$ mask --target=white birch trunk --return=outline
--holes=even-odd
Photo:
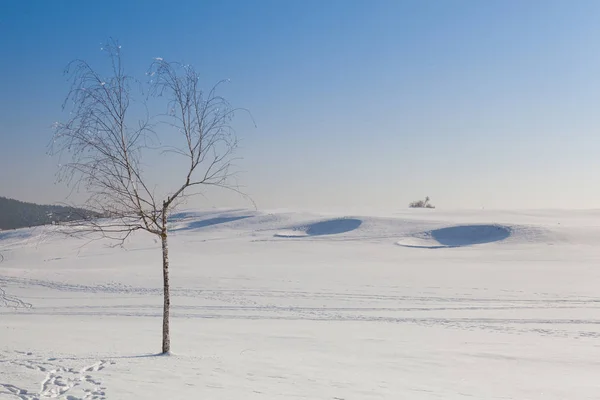
[[[163,215],[162,220],[163,224],[161,236],[163,261],[163,297],[164,299],[162,337],[162,353],[166,354],[170,352],[170,297],[169,274],[169,261],[168,254],[166,210],[163,210]]]

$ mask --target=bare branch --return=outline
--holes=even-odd
[[[128,221],[126,230],[117,232],[94,222],[95,218],[83,218],[83,222],[94,231],[105,232],[109,238],[129,236],[131,228],[142,229],[154,233],[160,231],[159,216],[156,211],[159,206],[153,192],[146,184],[141,167],[141,157],[149,142],[148,136],[153,133],[153,127],[150,123],[146,108],[140,119],[133,123],[129,117],[134,79],[124,73],[121,58],[120,44],[112,40],[102,49],[107,53],[111,67],[111,75],[105,79],[84,60],[75,60],[68,65],[65,71],[71,82],[71,88],[62,107],[72,104],[71,117],[66,123],[55,123],[55,132],[49,153],[67,161],[59,166],[58,180],[66,182],[76,190],[89,194],[84,206],[95,217],[99,215]]]
[[[226,99],[217,94],[218,87],[226,81],[220,81],[206,93],[198,87],[199,75],[192,66],[156,59],[147,74],[151,76],[152,94],[168,97],[168,109],[164,123],[178,132],[183,138],[181,148],[169,148],[168,151],[185,157],[188,161],[187,172],[179,187],[164,200],[163,205],[167,210],[179,196],[183,196],[185,191],[194,186],[206,185],[231,189],[241,194],[241,190],[230,183],[235,174],[232,170],[233,155],[238,144],[235,132],[230,123],[237,111],[248,111],[244,109],[234,109]]]

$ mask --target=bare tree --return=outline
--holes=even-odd
[[[204,185],[221,187],[242,193],[232,182],[234,174],[231,170],[234,152],[238,144],[234,130],[230,124],[236,110],[225,99],[217,94],[218,84],[205,93],[199,86],[199,75],[192,66],[168,62],[160,58],[154,59],[147,73],[149,77],[148,90],[144,93],[144,84],[125,74],[121,54],[121,48],[116,41],[111,41],[102,49],[108,53],[111,68],[109,76],[105,78],[85,61],[76,59],[65,69],[73,84],[63,105],[72,104],[71,117],[65,122],[56,124],[51,153],[67,157],[67,162],[60,164],[58,177],[88,195],[84,208],[107,218],[86,218],[84,225],[78,224],[78,232],[99,233],[101,238],[115,239],[121,244],[134,231],[147,231],[161,239],[164,299],[162,341],[162,353],[170,353],[169,313],[170,309],[169,275],[168,215],[184,197],[195,193],[194,189]],[[151,185],[144,173],[142,157],[153,152],[168,153],[187,160],[177,185],[157,195],[156,185]],[[150,118],[145,105],[146,99],[162,99],[167,101],[167,112]],[[135,93],[140,94],[141,102],[134,102]]]

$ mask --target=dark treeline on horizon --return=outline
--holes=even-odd
[[[0,196],[0,229],[3,230],[22,228],[76,220],[80,219],[89,213],[84,210],[72,207],[53,205],[43,205],[25,202]]]

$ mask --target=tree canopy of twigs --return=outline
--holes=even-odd
[[[60,156],[58,180],[68,183],[73,189],[88,195],[84,205],[86,209],[107,217],[107,219],[88,218],[84,224],[110,238],[121,240],[136,230],[144,230],[157,235],[162,234],[162,213],[168,211],[195,187],[201,185],[222,187],[242,194],[235,182],[235,172],[231,168],[238,142],[235,132],[230,123],[236,111],[217,91],[223,80],[206,92],[200,88],[200,77],[194,67],[157,58],[153,60],[147,73],[149,80],[144,90],[139,90],[145,84],[125,73],[121,56],[121,46],[114,40],[103,47],[110,61],[110,75],[106,78],[84,60],[73,60],[64,71],[70,78],[71,86],[62,108],[71,107],[71,117],[65,122],[56,123],[50,154]],[[145,153],[158,151],[175,154],[187,159],[187,167],[176,187],[163,198],[157,198],[155,191],[156,185],[147,181],[142,164],[142,157]],[[146,112],[131,115],[130,108],[135,100],[141,105],[146,97],[166,99],[166,111],[151,117]],[[184,140],[184,146],[161,145],[161,129]]]
[[[84,206],[112,220],[100,226],[93,223],[90,227],[113,239],[125,239],[132,231],[144,228],[152,232],[158,228],[143,222],[157,205],[145,184],[140,167],[140,157],[151,129],[147,115],[144,120],[138,117],[135,124],[131,123],[128,113],[130,109],[133,79],[125,74],[121,60],[120,46],[113,42],[104,48],[109,57],[112,71],[111,77],[104,78],[84,60],[73,60],[65,70],[71,81],[71,86],[62,108],[72,105],[69,121],[62,123],[57,121],[50,154],[60,156],[58,179],[71,185],[73,189],[84,192],[88,197]],[[91,223],[97,219],[92,218],[85,222]]]
[[[60,156],[58,179],[67,183],[72,188],[87,195],[84,208],[105,218],[85,218],[70,231],[76,234],[100,234],[100,238],[114,239],[121,244],[135,231],[142,230],[158,236],[162,239],[166,321],[164,327],[168,332],[168,215],[186,196],[196,193],[195,189],[204,186],[225,188],[243,195],[236,183],[232,168],[238,141],[231,122],[237,110],[217,92],[223,80],[205,92],[200,86],[200,75],[192,66],[156,58],[151,61],[144,81],[137,80],[125,73],[120,44],[112,40],[103,48],[109,59],[109,72],[105,77],[84,60],[77,59],[68,64],[66,71],[71,83],[63,108],[72,107],[68,121],[56,123],[50,154]],[[157,182],[150,182],[145,174],[143,158],[146,154],[156,153],[176,155],[186,162],[180,173],[169,178],[175,185],[162,192],[156,192]],[[146,105],[147,100],[164,101],[165,111],[151,116]],[[163,352],[169,352],[168,336],[163,342]]]

